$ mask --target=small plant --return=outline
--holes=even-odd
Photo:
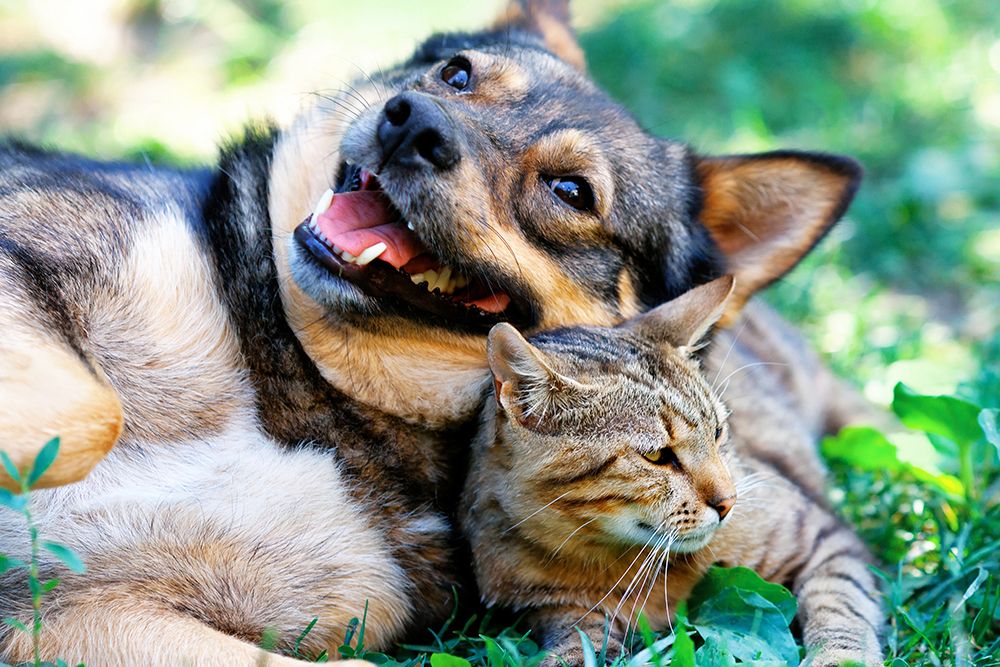
[[[31,512],[30,491],[54,461],[58,453],[60,441],[58,437],[49,441],[38,453],[29,472],[25,474],[18,470],[6,452],[0,452],[0,461],[7,473],[20,487],[20,492],[16,494],[0,487],[0,505],[22,515],[30,538],[30,560],[26,562],[0,554],[0,574],[12,570],[26,570],[33,611],[31,626],[16,618],[8,617],[3,619],[3,623],[30,636],[32,640],[33,652],[33,666],[54,665],[58,667],[66,667],[66,663],[60,660],[53,663],[42,663],[40,655],[40,635],[42,626],[41,605],[44,595],[58,586],[59,580],[54,578],[43,582],[39,578],[39,557],[42,549],[49,552],[75,573],[82,573],[86,570],[80,558],[68,548],[59,544],[41,540]]]

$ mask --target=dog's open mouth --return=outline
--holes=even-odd
[[[319,263],[334,275],[354,284],[367,295],[379,299],[395,299],[426,313],[471,324],[491,325],[504,320],[515,319],[510,295],[489,281],[462,273],[439,260],[422,242],[412,224],[407,222],[382,190],[376,177],[368,170],[348,165],[341,185],[322,198],[313,214],[295,229],[295,238]]]

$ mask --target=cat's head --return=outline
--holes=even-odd
[[[672,542],[674,552],[692,552],[704,547],[732,509],[737,495],[728,465],[726,409],[700,371],[695,354],[699,343],[719,318],[734,285],[731,275],[697,288],[616,328],[571,328],[537,335],[529,343],[509,324],[496,325],[489,335],[489,358],[494,378],[494,400],[487,404],[485,429],[496,436],[482,453],[498,490],[495,494],[507,518],[523,535],[551,550],[594,558],[621,551],[624,546]]]

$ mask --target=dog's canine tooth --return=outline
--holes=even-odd
[[[335,194],[332,189],[327,189],[319,199],[314,209],[312,217],[313,221],[328,210],[332,202],[332,200]]]
[[[426,289],[432,292],[437,282],[438,275],[437,271],[433,270],[429,270],[423,273],[424,280],[427,281]]]
[[[363,250],[356,258],[356,263],[359,265],[364,266],[371,262],[384,252],[387,248],[387,246],[384,242],[380,242]]]
[[[425,279],[423,273],[414,274],[410,275],[411,281],[416,285],[420,285]]]
[[[415,231],[415,227],[412,222],[410,222],[408,221],[406,225],[409,230],[414,231]]]

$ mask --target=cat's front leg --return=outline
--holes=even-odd
[[[590,610],[586,607],[568,606],[551,606],[538,609],[527,618],[538,635],[542,648],[550,652],[549,656],[540,667],[557,667],[563,665],[564,660],[569,667],[581,667],[585,664],[582,640],[576,628],[582,630],[590,640],[596,653],[600,654],[605,641],[607,619],[603,612]],[[622,642],[612,626],[605,650],[608,663],[622,653]]]

